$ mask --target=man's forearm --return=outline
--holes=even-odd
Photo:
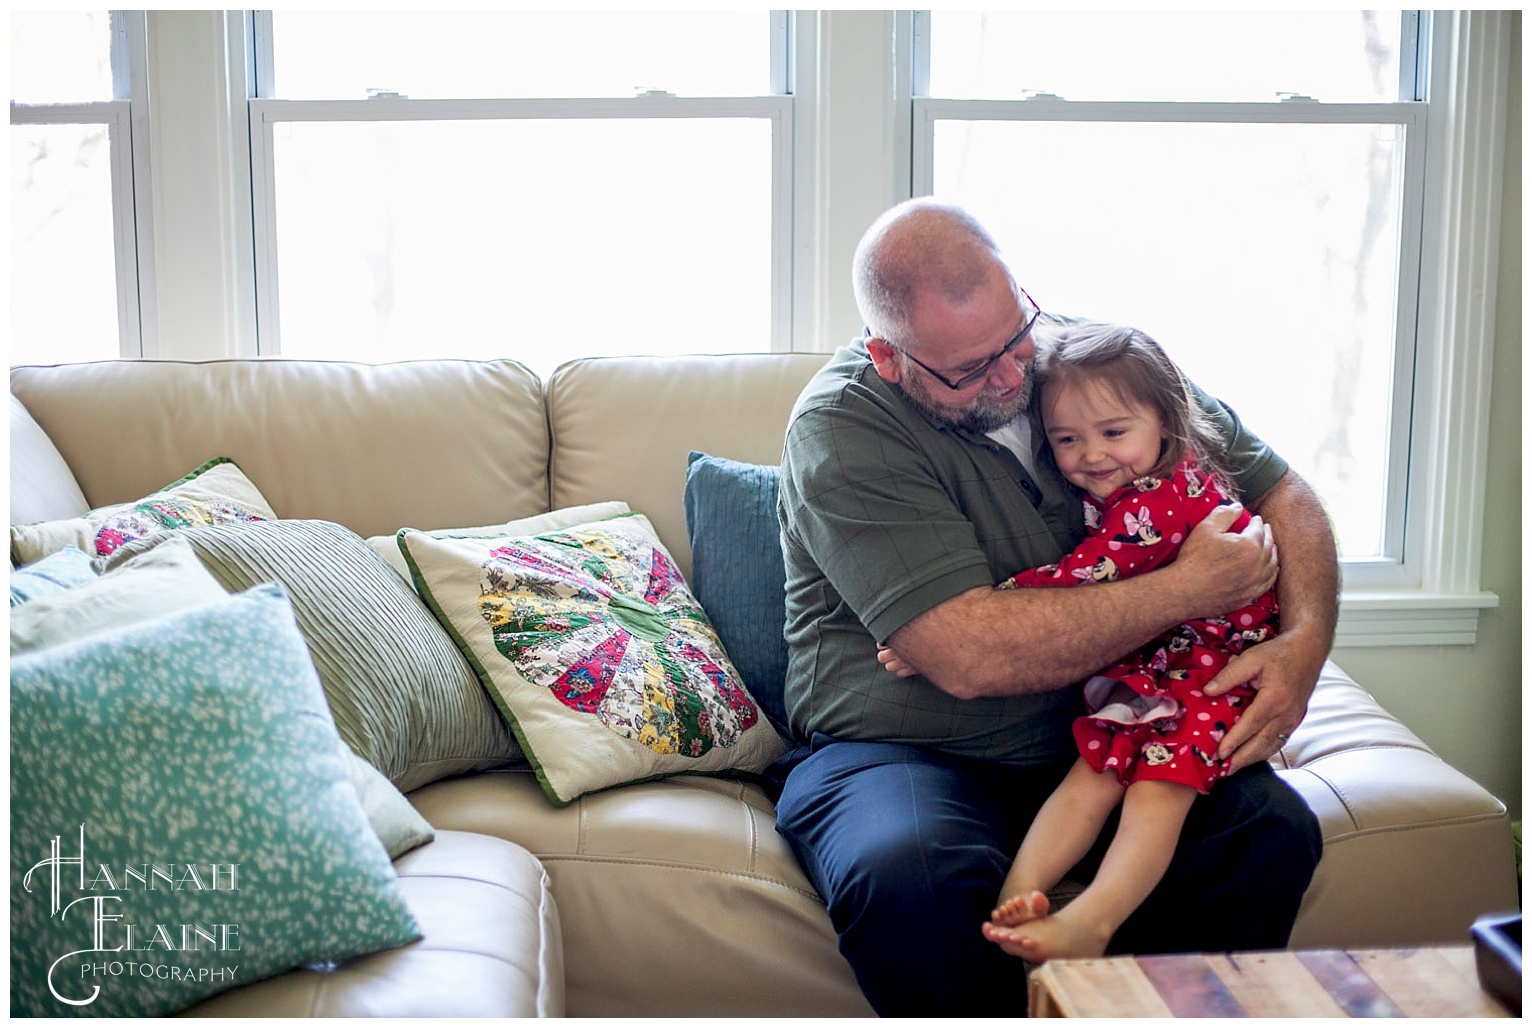
[[[1309,666],[1303,670],[1316,676],[1334,641],[1340,581],[1337,548],[1331,523],[1317,495],[1302,478],[1290,472],[1250,507],[1270,523],[1277,543],[1281,565],[1278,593],[1282,634],[1295,654],[1300,651]]]
[[[1271,587],[1278,573],[1270,528],[1257,517],[1239,533],[1227,532],[1237,512],[1227,507],[1209,516],[1187,539],[1176,562],[1144,575],[1110,583],[1061,588],[975,589],[949,599],[911,620],[886,641],[899,657],[942,690],[960,698],[1030,694],[1060,688],[1080,680],[1191,617],[1217,615],[1250,602]]]
[[[936,686],[959,698],[1032,694],[1069,686],[1171,626],[1156,611],[1151,581],[1154,574],[1117,583],[1073,588],[974,589],[925,612],[894,633],[888,644]]]

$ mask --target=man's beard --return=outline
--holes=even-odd
[[[995,391],[987,387],[964,408],[956,409],[939,405],[922,377],[907,370],[902,381],[905,393],[912,403],[933,419],[947,427],[979,434],[986,434],[1003,426],[1029,410],[1034,390],[1033,361],[1021,362],[1024,378],[1018,395],[1007,402],[1001,402],[991,397]]]

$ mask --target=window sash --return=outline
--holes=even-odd
[[[265,356],[281,353],[275,225],[276,197],[274,133],[276,125],[293,122],[393,122],[404,121],[642,119],[750,118],[768,120],[772,125],[770,334],[773,350],[789,350],[792,333],[792,97],[786,95],[742,98],[696,98],[652,97],[621,99],[415,100],[393,98],[350,101],[251,100],[249,105],[256,272],[257,351]]]
[[[1336,641],[1337,648],[1412,645],[1471,645],[1476,641],[1479,611],[1497,606],[1499,598],[1480,589],[1486,495],[1488,412],[1495,330],[1505,124],[1514,15],[1506,11],[1436,11],[1406,25],[1417,31],[1415,82],[1401,78],[1401,94],[1429,102],[1422,126],[1429,131],[1421,198],[1422,232],[1411,244],[1418,254],[1419,280],[1406,283],[1417,301],[1416,333],[1404,342],[1414,351],[1414,384],[1411,393],[1406,527],[1401,565],[1369,581],[1366,570],[1347,567]],[[924,91],[920,65],[930,20],[916,11],[898,22],[895,50],[910,73],[897,78],[900,90]],[[929,157],[913,141],[914,163]],[[917,195],[912,163],[911,195]],[[1271,105],[1283,112],[1297,105]]]
[[[347,101],[281,100],[271,96],[274,86],[271,11],[253,11],[246,27],[252,38],[251,72],[255,83],[248,105],[256,286],[255,291],[256,347],[260,354],[280,353],[275,203],[274,130],[279,123],[298,121],[356,121],[588,119],[754,118],[770,120],[772,126],[770,336],[773,350],[791,350],[794,333],[793,276],[794,177],[793,68],[791,40],[797,31],[792,13],[773,10],[770,22],[770,96],[710,98],[662,96],[607,98],[411,99],[386,96]]]
[[[124,358],[151,357],[159,355],[156,286],[152,220],[152,163],[148,145],[135,145],[135,141],[148,140],[148,85],[146,16],[144,11],[110,11],[113,100],[63,104],[11,104],[10,124],[99,124],[107,126],[110,152],[111,195],[119,354]]]
[[[1047,99],[1009,100],[951,100],[913,97],[912,132],[912,195],[930,195],[934,186],[934,142],[938,121],[1091,122],[1103,123],[1306,124],[1397,125],[1403,130],[1403,171],[1400,218],[1400,248],[1396,294],[1394,362],[1388,433],[1383,557],[1349,558],[1344,562],[1348,584],[1368,588],[1399,587],[1419,584],[1418,572],[1412,572],[1406,561],[1411,414],[1416,355],[1415,346],[1425,167],[1426,104],[1415,102],[1387,104],[1324,104],[1313,102],[1257,103],[1114,102]]]
[[[47,105],[11,105],[11,125],[104,125],[108,134],[109,157],[119,353],[124,358],[147,356],[140,315],[138,241],[134,211],[133,135],[131,102],[126,99],[90,103]]]
[[[1420,10],[1403,11],[1401,22],[1401,34],[1398,64],[1399,99],[1424,99],[1428,72],[1427,62],[1423,60],[1420,43],[1422,22]],[[930,70],[931,60],[930,49],[931,15],[930,10],[918,10],[911,13],[909,32],[913,42],[910,58],[910,81],[912,95],[916,97],[930,97]],[[1014,99],[1002,102],[1018,102]]]

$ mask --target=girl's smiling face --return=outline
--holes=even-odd
[[[1068,481],[1100,500],[1152,471],[1159,463],[1166,437],[1160,417],[1151,408],[1124,395],[1104,381],[1073,377],[1069,380],[1043,385],[1042,412],[1045,431],[1058,467]]]

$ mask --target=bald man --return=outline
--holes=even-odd
[[[779,510],[787,575],[788,713],[801,745],[779,764],[778,827],[822,895],[862,989],[879,1015],[1016,1014],[1025,1004],[1025,967],[980,934],[1031,818],[1076,758],[1070,724],[1083,712],[1079,682],[1183,620],[1243,606],[1278,581],[1284,634],[1237,657],[1208,689],[1252,685],[1256,699],[1221,744],[1234,772],[1193,806],[1163,883],[1113,937],[1111,952],[1217,951],[1284,947],[1322,847],[1316,819],[1266,762],[1299,722],[1333,641],[1339,569],[1330,524],[1312,490],[1222,404],[1197,394],[1222,429],[1235,488],[1255,516],[1243,533],[1226,532],[1236,512],[1219,512],[1191,534],[1177,562],[1141,577],[1075,590],[995,590],[996,583],[1020,570],[1057,561],[1084,537],[1081,502],[1046,458],[1028,419],[1036,338],[1051,320],[1016,282],[987,231],[962,209],[920,198],[890,210],[867,230],[853,258],[853,284],[866,331],[808,384],[792,414],[784,452]],[[918,675],[901,679],[879,665],[876,648],[885,643]],[[1111,835],[1111,827],[1075,875],[1088,877]]]

